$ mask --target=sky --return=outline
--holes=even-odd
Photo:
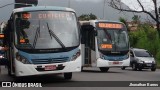
[[[137,1],[138,0],[123,0],[121,1],[127,5],[130,5],[128,6],[132,9],[141,10],[141,9]],[[152,0],[140,0],[145,7],[145,9],[149,11],[153,10],[153,6],[154,6],[152,2],[151,4]],[[160,2],[160,0],[156,0],[159,2]]]
[[[103,10],[104,0],[43,0],[39,0],[39,4],[37,5],[52,5],[57,6],[70,7],[76,10],[77,11],[77,15],[85,14],[87,13],[91,13],[95,14],[99,18],[103,18]],[[12,11],[14,7],[14,5],[12,5],[2,8],[0,8],[0,22],[5,21],[9,18]],[[113,9],[106,4],[106,5],[105,6],[105,15],[106,15],[105,19],[107,19],[114,18],[112,19],[116,20],[120,17],[115,16],[120,12],[116,11],[112,12]],[[121,0],[127,5],[131,7],[129,8],[141,10],[137,7],[139,6],[135,1],[137,0]],[[150,0],[139,0],[142,1],[145,6],[148,7],[145,9],[149,10],[152,10],[152,5]],[[7,4],[12,3],[15,1],[13,0],[0,0],[0,6],[6,5]],[[108,2],[110,0],[106,0],[106,3]],[[160,3],[160,0],[156,0],[159,1]],[[112,13],[107,13],[110,12]],[[68,2],[70,1],[70,3]],[[120,14],[119,16],[121,16]]]

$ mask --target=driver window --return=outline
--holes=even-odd
[[[16,14],[18,15],[15,15],[16,21],[17,22],[15,22],[17,26],[16,29],[17,30],[15,34],[17,36],[18,34],[18,38],[16,38],[16,44],[18,39],[18,43],[25,43],[23,42],[28,43],[29,42],[28,39],[28,37],[24,29],[29,28],[30,22],[26,20],[23,20],[20,16],[20,14]]]

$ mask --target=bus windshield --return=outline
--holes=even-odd
[[[59,11],[36,11],[32,12],[24,12],[16,13],[15,16],[15,33],[15,43],[17,47],[17,48],[24,49],[57,49],[62,48],[75,47],[79,45],[79,33],[76,18],[75,13],[71,12]]]
[[[129,49],[129,43],[127,31],[122,29],[102,29],[102,28],[96,31],[98,31],[98,45],[100,50],[107,51],[115,52],[128,51]]]

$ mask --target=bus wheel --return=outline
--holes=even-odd
[[[121,67],[122,70],[125,70],[126,67]]]
[[[81,68],[81,72],[83,72],[83,65]]]
[[[140,67],[137,69],[140,71],[142,71],[142,68]]]
[[[151,71],[156,71],[156,68],[151,68]]]
[[[100,69],[102,72],[106,72],[110,69],[107,67],[100,67]]]
[[[17,82],[21,82],[23,79],[23,77],[21,76],[14,76],[14,80]]]
[[[8,67],[8,76],[12,76],[11,69],[8,65],[7,69]]]
[[[72,77],[72,73],[71,72],[69,73],[64,73],[64,77],[65,79],[70,80]]]
[[[11,70],[12,69],[8,68],[8,75],[11,76],[12,74],[11,75]]]
[[[136,64],[134,62],[132,65],[132,70],[136,71],[137,69]]]

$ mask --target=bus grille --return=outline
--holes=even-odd
[[[63,58],[54,58],[50,59],[52,58],[48,59],[32,59],[32,63],[35,64],[46,64],[57,63],[61,63],[69,61],[69,57],[65,57]]]

